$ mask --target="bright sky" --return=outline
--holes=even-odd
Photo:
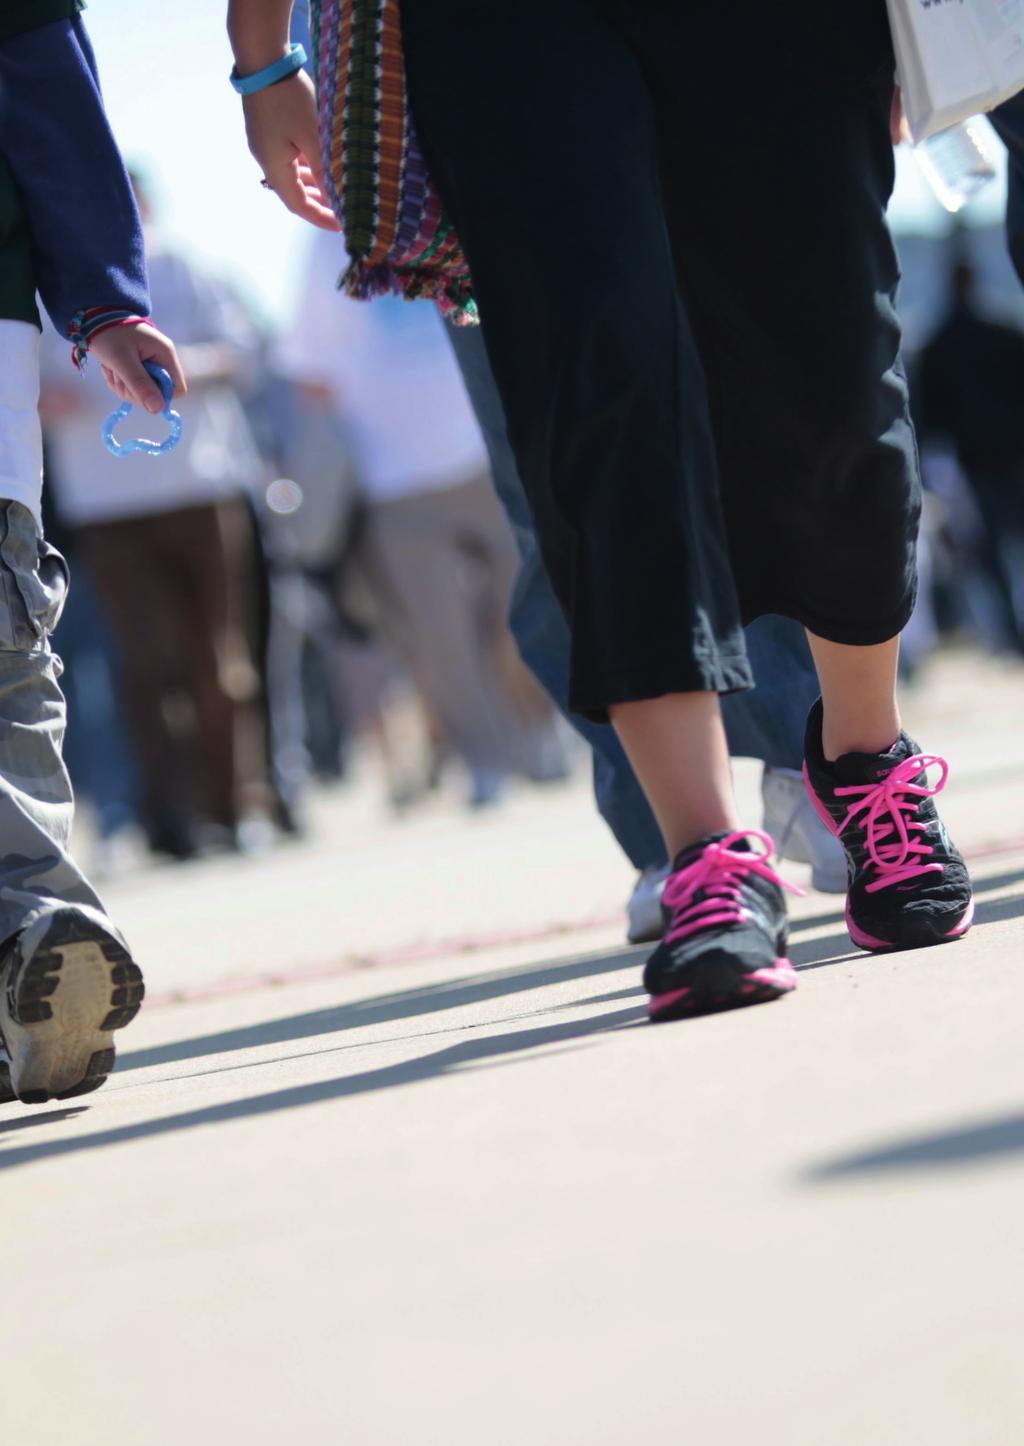
[[[175,0],[167,5],[137,0],[91,0],[84,17],[96,51],[108,113],[126,159],[143,170],[153,185],[161,231],[236,283],[272,318],[287,314],[307,228],[259,185],[260,173],[245,143],[240,100],[227,82],[232,62],[224,25],[226,6],[221,0]]]
[[[153,182],[162,230],[192,253],[206,259],[219,272],[235,280],[269,318],[284,318],[301,260],[305,228],[259,186],[259,173],[245,145],[240,102],[226,80],[232,63],[224,27],[225,4],[218,0],[175,0],[169,5],[142,4],[139,0],[90,0],[86,21],[96,47],[108,110],[128,162],[138,164]],[[943,231],[950,220],[933,196],[912,155],[902,146],[898,155],[898,184],[890,215],[897,229]],[[963,219],[976,224],[997,219],[1005,200],[1002,178],[968,206]]]

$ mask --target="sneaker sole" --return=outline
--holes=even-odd
[[[711,980],[702,979],[701,984],[652,996],[649,1005],[649,1019],[655,1023],[718,1012],[771,1001],[795,990],[798,980],[796,970],[788,958],[780,957],[774,965],[754,972],[745,972],[724,961]]]
[[[37,941],[31,926],[20,941],[11,968],[12,985],[8,995],[3,1027],[10,1063],[11,1088],[21,1103],[32,1104],[80,1096],[101,1087],[111,1072],[115,1059],[112,1032],[129,1024],[139,1011],[144,995],[143,975],[124,946],[112,935],[77,910],[67,908],[46,917]],[[32,951],[23,961],[20,951],[24,944]]]
[[[973,923],[975,912],[975,902],[973,897],[964,914],[955,926],[944,934],[938,934],[933,930],[922,930],[920,937],[907,939],[897,942],[886,941],[871,935],[859,927],[852,917],[848,902],[846,910],[846,921],[849,934],[855,945],[871,953],[890,952],[933,946],[955,941],[965,936]]]

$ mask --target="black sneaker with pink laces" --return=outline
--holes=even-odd
[[[944,789],[949,771],[945,758],[924,753],[904,731],[888,751],[878,754],[849,753],[827,763],[822,748],[822,706],[820,699],[810,713],[805,742],[805,781],[812,802],[822,820],[845,847],[849,881],[845,914],[850,935],[856,946],[873,952],[924,947],[961,938],[971,926],[975,909],[967,867],[939,817],[933,797]],[[928,769],[941,770],[935,785],[928,783]]]
[[[666,921],[665,935],[647,962],[643,981],[650,995],[649,1017],[656,1022],[766,1002],[795,989],[797,974],[786,956],[787,920],[783,889],[799,892],[780,878],[769,863],[773,853],[772,838],[759,830],[713,834],[678,854],[663,892],[662,905]]]

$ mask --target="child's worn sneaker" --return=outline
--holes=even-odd
[[[641,871],[627,905],[627,941],[631,944],[656,942],[662,938],[665,930],[665,922],[662,907],[662,895],[671,867],[666,864],[650,866]]]
[[[114,1064],[113,1031],[129,1023],[138,1012],[144,992],[141,972],[116,932],[98,911],[81,906],[60,906],[38,916],[10,942],[0,965],[0,1055],[6,1068],[0,1076],[0,1090],[24,1103],[43,1103],[52,1098],[63,1099],[88,1093],[104,1083]]]
[[[842,845],[820,820],[807,795],[801,770],[764,765],[762,777],[762,794],[764,809],[762,828],[773,838],[776,858],[780,861],[785,859],[811,865],[811,885],[817,891],[846,894],[846,863]]]
[[[924,753],[904,731],[888,751],[878,754],[847,753],[831,764],[825,761],[822,746],[822,705],[819,699],[809,716],[805,745],[805,783],[820,817],[845,846],[848,875],[846,918],[853,943],[869,951],[922,948],[962,937],[972,924],[974,905],[968,871],[937,813],[933,797],[944,788],[949,772],[945,759]],[[927,769],[937,766],[942,772],[934,787],[928,783]]]
[[[782,881],[769,864],[774,849],[769,835],[753,830],[715,834],[679,853],[664,889],[662,902],[666,923],[665,936],[645,965],[644,984],[651,996],[649,1011],[652,1021],[702,1014],[772,1000],[796,987],[796,972],[786,956],[787,918],[782,888],[800,892]]]

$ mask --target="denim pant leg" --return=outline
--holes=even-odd
[[[531,531],[516,529],[522,559],[510,610],[510,626],[524,662],[592,750],[594,789],[598,808],[623,851],[637,869],[663,862],[665,851],[661,832],[612,725],[595,723],[568,711],[570,637],[567,623],[552,590]],[[505,501],[502,473],[494,472],[498,494]]]
[[[721,702],[731,756],[755,758],[774,768],[802,769],[804,736],[808,713],[819,695],[819,683],[804,629],[790,619],[772,615],[759,618],[745,629],[747,648],[757,686],[750,692],[724,696]]]
[[[500,397],[492,377],[480,327],[448,329],[468,392],[487,445],[496,489],[514,530],[522,561],[509,614],[511,629],[526,664],[593,751],[595,795],[599,810],[623,850],[637,869],[665,863],[664,842],[652,812],[613,728],[568,713],[570,639],[568,626],[544,571],[525,495],[508,438]],[[800,768],[803,754],[803,735],[807,714],[818,693],[816,674],[803,630],[789,619],[771,617],[758,620],[747,629],[747,648],[757,683],[755,690],[724,697],[723,709],[731,754],[758,758],[775,767]]]
[[[73,809],[72,789],[61,755],[67,712],[58,681],[62,665],[50,648],[49,637],[59,617],[68,586],[67,566],[59,552],[41,539],[33,516],[21,503],[0,500],[0,943],[9,939],[45,909],[69,903],[103,912],[99,899],[69,855]]]

